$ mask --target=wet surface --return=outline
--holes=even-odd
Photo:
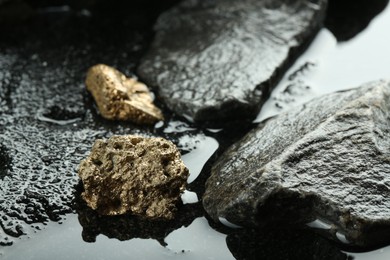
[[[230,250],[236,259],[244,259],[287,260],[299,259],[340,260],[353,259],[345,253],[340,251],[329,241],[314,234],[309,230],[293,229],[273,229],[269,230],[265,229],[261,230],[249,229],[241,229],[228,235],[226,241],[227,244]]]
[[[87,68],[97,63],[105,63],[115,67],[130,76],[135,73],[137,65],[152,39],[152,26],[157,14],[174,2],[146,1],[132,1],[133,9],[122,3],[115,5],[102,1],[85,11],[86,4],[80,4],[76,9],[60,6],[74,1],[58,1],[59,7],[47,8],[47,1],[33,1],[39,9],[30,14],[26,24],[19,20],[12,26],[0,25],[1,35],[7,35],[0,40],[0,163],[0,224],[0,257],[6,259],[88,259],[92,257],[152,259],[204,259],[208,257],[223,259],[234,256],[238,259],[248,259],[248,253],[261,245],[254,242],[260,235],[252,230],[247,234],[238,233],[225,244],[226,235],[233,231],[211,221],[201,220],[205,213],[199,203],[179,205],[179,212],[177,222],[146,223],[133,217],[125,217],[111,220],[97,215],[79,201],[80,188],[76,172],[79,161],[86,156],[96,138],[108,137],[114,134],[136,133],[148,136],[163,136],[177,144],[193,172],[201,172],[187,187],[201,198],[211,165],[222,151],[252,127],[250,123],[234,125],[225,130],[211,129],[200,130],[195,126],[173,116],[164,108],[167,121],[152,127],[141,127],[125,123],[114,123],[104,120],[98,115],[92,99],[85,90],[84,81]],[[336,39],[328,32],[322,32],[314,49],[298,60],[288,75],[298,75],[292,78],[296,86],[287,89],[279,100],[271,99],[259,118],[277,113],[318,94],[356,85],[386,76],[387,61],[382,58],[387,55],[389,43],[383,32],[388,26],[389,8],[367,30],[362,32],[348,46],[336,45]],[[358,259],[388,259],[388,247],[373,252],[352,254]],[[315,243],[309,243],[307,259],[321,259],[317,254],[324,254]],[[294,247],[294,242],[281,235],[278,239],[284,248]],[[287,87],[288,78],[280,83],[274,94],[282,93]],[[327,249],[335,255],[344,257],[339,248],[331,244]],[[194,234],[193,229],[180,229],[180,237],[174,230],[184,225],[190,227],[193,222],[198,232]],[[264,253],[283,251],[278,245],[268,243],[269,250]],[[194,245],[195,241],[207,241],[203,249]],[[314,242],[322,239],[316,235],[310,236]],[[287,252],[293,258],[296,252],[291,250]],[[280,108],[275,106],[275,101],[280,103]],[[182,240],[188,244],[176,244]],[[199,159],[191,161],[192,155]],[[172,236],[166,238],[171,231]]]

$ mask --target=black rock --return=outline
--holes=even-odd
[[[369,25],[373,18],[383,11],[388,4],[389,0],[378,0],[374,1],[358,0],[329,0],[329,5],[327,15],[325,22],[325,27],[327,28],[334,34],[338,41],[345,41],[349,40],[358,34],[362,31]]]
[[[198,0],[186,0],[161,15],[155,26],[156,36],[150,49],[137,71],[144,81],[158,88],[159,93],[170,109],[182,116],[190,117],[196,121],[211,121],[215,124],[234,119],[252,118],[257,114],[261,106],[280,77],[297,55],[308,43],[322,23],[326,7],[326,0],[307,1],[309,0],[290,1],[285,0],[271,1],[243,0],[245,1],[219,0],[202,1]]]
[[[378,81],[358,88],[323,96],[269,120],[250,132],[246,136],[229,148],[213,166],[211,176],[207,182],[203,203],[206,210],[215,221],[222,217],[233,223],[244,226],[265,225],[272,223],[283,223],[288,225],[303,224],[316,220],[331,224],[322,230],[336,240],[343,240],[344,234],[349,245],[370,246],[387,243],[389,239],[386,234],[390,229],[390,83],[386,81]]]

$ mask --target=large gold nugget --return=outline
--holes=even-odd
[[[161,138],[147,138],[131,135],[124,136],[113,136],[107,140],[97,139],[89,156],[81,162],[78,173],[84,185],[84,191],[81,196],[91,208],[104,215],[116,215],[128,213],[153,219],[157,218],[172,219],[176,210],[176,204],[182,192],[184,192],[189,172],[181,159],[180,153],[172,142]]]
[[[87,88],[91,93],[95,100],[101,114],[104,118],[114,120],[128,120],[140,124],[151,124],[164,119],[161,110],[154,105],[151,94],[146,85],[133,78],[128,78],[123,74],[114,68],[101,64],[91,67],[88,71],[86,81]]]

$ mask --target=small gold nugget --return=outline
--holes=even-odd
[[[87,73],[86,82],[87,89],[89,90],[94,98],[100,112],[104,118],[114,120],[128,120],[140,124],[151,124],[164,119],[161,110],[154,105],[151,94],[146,85],[133,78],[127,78],[124,74],[113,68],[103,64],[99,64],[90,68]]]
[[[162,138],[147,138],[131,135],[124,136],[113,136],[107,140],[97,139],[89,156],[81,162],[78,173],[83,183],[84,189],[82,197],[91,208],[104,215],[116,215],[128,213],[152,219],[172,219],[176,210],[176,204],[185,189],[189,172],[181,159],[180,153],[173,143]]]

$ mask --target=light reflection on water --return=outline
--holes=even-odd
[[[57,223],[50,223],[45,231],[39,233],[32,239],[25,238],[12,246],[12,250],[0,249],[0,257],[4,260],[50,260],[55,259],[59,260],[92,259],[106,259],[119,260],[128,259],[147,260],[156,259],[160,260],[171,259],[184,259],[188,260],[211,259],[234,259],[232,255],[229,251],[225,242],[226,235],[221,234],[211,228],[208,224],[207,220],[203,217],[195,219],[189,227],[185,228],[181,228],[169,234],[166,239],[167,247],[161,246],[156,240],[150,239],[132,239],[128,241],[119,241],[115,239],[110,239],[105,236],[98,236],[95,243],[86,243],[82,240],[81,235],[82,229],[75,214],[67,215],[67,220],[61,225]]]
[[[321,30],[309,48],[295,63],[285,75],[273,92],[270,99],[265,104],[255,121],[259,122],[269,117],[277,114],[283,111],[287,111],[290,107],[303,103],[317,96],[327,93],[356,87],[366,82],[382,79],[390,79],[390,33],[387,34],[390,23],[390,8],[388,7],[372,21],[368,28],[349,41],[337,44],[336,38],[326,29]],[[293,95],[293,102],[285,102],[286,100],[281,97],[287,86],[293,84],[304,86],[309,86],[311,90],[300,94]],[[308,62],[315,64],[299,75],[294,80],[288,79],[291,75]]]
[[[13,247],[3,249],[3,255],[0,259],[9,260],[31,260],[40,259],[45,260],[56,259],[60,260],[89,259],[164,259],[163,256],[171,256],[174,254],[161,246],[157,241],[149,239],[133,239],[129,241],[121,242],[117,240],[108,238],[104,236],[99,236],[95,243],[85,243],[81,236],[82,228],[79,223],[76,215],[69,215],[62,225],[52,222],[41,232],[35,235],[33,239],[23,238],[23,240],[16,243]]]
[[[215,139],[210,137],[205,136],[202,138],[198,138],[199,142],[196,149],[190,153],[183,155],[182,159],[188,168],[190,172],[189,178],[188,178],[187,182],[190,183],[194,181],[198,177],[207,161],[214,153],[218,148],[218,143]],[[180,142],[190,142],[190,137],[184,135],[180,140]]]

